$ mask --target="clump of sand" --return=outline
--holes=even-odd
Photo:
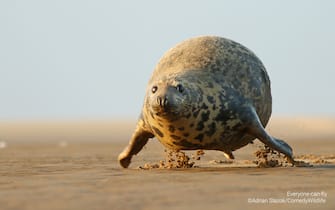
[[[255,153],[257,159],[253,161],[257,166],[261,168],[278,167],[285,167],[292,166],[292,164],[288,162],[287,158],[282,154],[272,149],[266,145],[262,145]],[[311,161],[310,160],[311,156],[308,156],[304,155],[302,156],[295,157],[295,159],[294,166],[299,167],[311,167],[313,166]],[[326,163],[323,159],[318,158],[316,159],[318,160],[313,163]]]
[[[263,145],[253,154],[255,154],[257,159],[253,161],[257,166],[262,168],[277,167],[283,167],[289,166],[289,164],[287,160],[284,155],[283,155],[267,146],[268,145]]]
[[[165,150],[165,160],[162,160],[158,163],[151,164],[149,163],[143,164],[145,165],[138,168],[143,169],[165,169],[184,168],[188,168],[197,167],[194,165],[196,160],[200,160],[203,155],[205,154],[203,150],[197,150],[194,155],[192,154],[190,158],[185,152],[181,151]]]

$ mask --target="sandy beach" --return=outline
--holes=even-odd
[[[222,153],[214,151],[206,151],[200,160],[195,160],[195,168],[181,169],[156,169],[144,170],[138,168],[148,163],[157,163],[165,158],[164,148],[154,139],[135,157],[129,169],[122,169],[117,162],[117,156],[126,145],[135,125],[135,121],[124,120],[110,121],[26,122],[0,122],[0,202],[2,210],[17,209],[23,210],[62,209],[200,209],[326,209],[335,209],[335,118],[274,117],[266,129],[273,135],[284,139],[293,147],[295,157],[310,163],[314,167],[290,167],[258,168],[253,162],[255,158],[254,152],[260,147],[258,142],[234,152],[236,159],[232,162],[226,160]],[[190,156],[194,151],[187,152]]]

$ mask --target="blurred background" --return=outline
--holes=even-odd
[[[335,1],[282,1],[278,2],[260,1],[171,1],[167,2],[147,1],[85,1],[67,0],[51,1],[35,0],[27,1],[18,1],[1,1],[0,6],[0,72],[0,97],[1,101],[0,120],[43,119],[111,118],[120,117],[136,118],[140,111],[144,95],[145,86],[156,64],[165,51],[177,43],[194,36],[205,35],[215,35],[227,37],[243,44],[255,52],[265,65],[271,78],[274,102],[272,111],[276,115],[335,115],[335,84],[333,80],[335,76],[335,29],[334,25],[335,15]]]
[[[241,43],[256,53],[266,67],[272,82],[273,106],[273,115],[281,117],[303,117],[331,118],[335,116],[335,84],[332,80],[335,76],[335,29],[334,25],[335,15],[335,1],[316,1],[303,0],[291,1],[268,1],[264,0],[248,1],[174,1],[163,2],[155,1],[113,1],[61,0],[55,1],[29,0],[0,1],[0,122],[35,121],[104,120],[136,120],[140,112],[147,82],[156,64],[163,53],[176,44],[190,37],[202,35],[216,35],[226,37]],[[4,133],[9,129],[1,127]]]

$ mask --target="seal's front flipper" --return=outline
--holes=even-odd
[[[292,149],[285,141],[271,137],[265,130],[258,117],[257,112],[256,114],[254,110],[252,110],[252,114],[255,116],[251,119],[255,119],[253,121],[249,122],[247,127],[248,129],[248,133],[253,136],[257,138],[266,145],[275,150],[285,155],[290,163],[294,165],[295,162],[293,158],[293,153]]]
[[[143,129],[143,122],[144,121],[140,120],[137,125],[136,129],[128,145],[118,157],[119,162],[122,167],[125,168],[126,168],[130,165],[132,156],[137,154],[143,147],[147,142],[149,138],[151,138],[155,136],[151,133]]]

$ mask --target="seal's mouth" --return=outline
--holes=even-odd
[[[168,105],[162,106],[156,104],[152,104],[154,105],[151,105],[151,109],[153,114],[157,117],[162,118],[166,120],[172,121],[179,118],[180,116],[180,111],[179,111],[176,106],[175,108],[172,104]]]
[[[174,107],[168,106],[164,107],[156,106],[152,106],[153,113],[157,116],[161,117],[178,116],[180,113],[176,110],[172,108]]]

